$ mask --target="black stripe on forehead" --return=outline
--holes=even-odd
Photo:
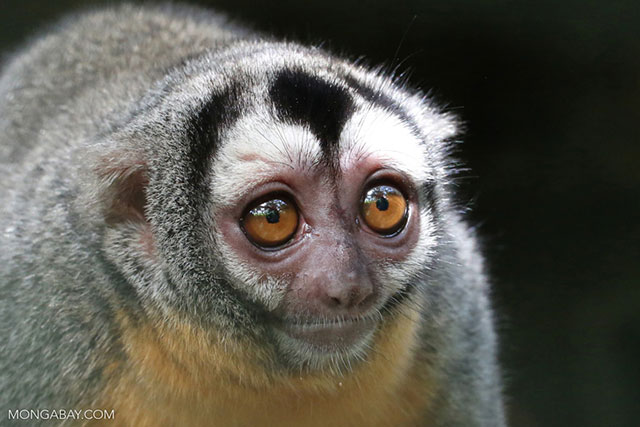
[[[178,254],[173,261],[183,273],[190,275],[190,280],[206,282],[205,276],[211,272],[210,260],[206,250],[205,236],[201,231],[206,226],[203,214],[211,200],[210,194],[211,190],[207,179],[210,175],[213,158],[220,145],[222,133],[233,125],[239,117],[240,108],[238,104],[240,91],[238,86],[234,85],[227,88],[220,89],[212,93],[195,109],[189,112],[189,116],[184,125],[188,146],[184,146],[183,141],[169,142],[166,149],[159,152],[162,166],[154,169],[156,194],[153,204],[158,216],[158,232],[161,245],[167,253]],[[170,131],[172,122],[175,118],[167,117],[168,127],[165,131]]]
[[[297,124],[309,126],[310,130],[319,139],[324,158],[332,164],[335,159],[339,138],[345,124],[353,112],[354,108],[353,100],[347,91],[334,83],[328,82],[316,76],[311,75],[302,71],[286,69],[279,72],[269,90],[269,95],[281,119],[290,121]]]
[[[193,167],[189,181],[193,187],[197,187],[208,173],[211,161],[220,143],[220,137],[222,129],[227,129],[233,125],[239,116],[239,101],[238,89],[232,86],[221,92],[211,95],[199,111],[194,114],[188,125],[188,134],[190,141],[190,147],[188,160]]]

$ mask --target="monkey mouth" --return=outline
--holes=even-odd
[[[314,352],[327,353],[348,352],[353,349],[365,346],[370,341],[378,323],[372,316],[359,318],[318,321],[296,321],[282,322],[275,328],[290,339],[302,344],[309,350]]]

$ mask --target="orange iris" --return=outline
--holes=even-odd
[[[258,246],[271,248],[279,246],[291,239],[298,227],[298,213],[296,207],[290,202],[286,200],[278,198],[274,198],[255,205],[249,209],[242,219],[242,226],[249,239]]]
[[[361,214],[365,222],[373,231],[386,236],[392,235],[400,231],[406,223],[408,208],[407,200],[399,190],[389,185],[378,185],[370,189],[366,192],[361,205]]]

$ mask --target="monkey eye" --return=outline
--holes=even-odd
[[[366,224],[375,232],[384,236],[391,236],[397,234],[405,226],[408,215],[408,201],[400,190],[390,185],[376,185],[368,190],[364,195],[360,206],[361,215]]]
[[[250,205],[241,219],[241,227],[249,240],[257,246],[267,248],[274,248],[282,245],[292,238],[298,228],[299,216],[296,206],[291,201],[284,197],[275,197],[270,199],[256,202]]]

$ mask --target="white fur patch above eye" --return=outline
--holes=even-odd
[[[278,122],[270,117],[253,115],[241,119],[225,137],[225,141],[217,155],[212,180],[212,188],[217,202],[221,205],[232,205],[245,193],[260,183],[269,181],[274,175],[274,171],[280,169],[306,168],[319,160],[320,155],[320,147],[317,140],[308,129],[301,126]]]
[[[426,160],[427,152],[420,139],[414,134],[409,126],[402,122],[400,118],[382,109],[370,107],[365,107],[353,115],[345,125],[341,138],[341,169],[346,170],[359,161],[373,156],[387,166],[405,173],[417,183],[421,183],[432,177],[432,172]]]

